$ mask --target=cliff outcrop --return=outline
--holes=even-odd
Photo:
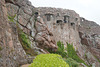
[[[100,41],[99,43],[100,39],[100,29],[99,31],[100,27],[100,26],[94,22],[93,21],[89,21],[84,18],[80,18],[82,19],[81,22],[81,27],[79,27],[79,34],[81,39],[81,43],[86,46],[87,46],[87,48],[93,55],[94,56],[98,59],[100,60],[99,56],[100,58],[100,48],[99,50],[100,46]]]
[[[56,51],[57,47],[57,43],[58,41],[62,41],[63,42],[65,47],[67,46],[66,42],[71,43],[72,43],[74,47],[77,52],[77,55],[82,59],[89,65],[95,66],[96,67],[100,67],[100,62],[99,64],[100,58],[100,30],[100,26],[94,22],[93,21],[89,21],[84,18],[80,17],[75,11],[71,10],[63,9],[59,8],[41,7],[36,8],[33,6],[31,4],[28,0],[0,0],[0,67],[17,67],[24,64],[31,63],[34,57],[39,54],[44,53],[50,53],[46,50],[49,50]]]
[[[0,67],[17,67],[17,66],[21,64],[19,63],[24,63],[25,62],[26,64],[27,61],[25,57],[27,56],[25,56],[26,54],[24,50],[23,50],[22,46],[19,41],[18,39],[18,35],[16,29],[16,25],[12,25],[12,27],[9,23],[7,15],[7,10],[6,5],[4,0],[0,0]]]
[[[48,27],[51,32],[53,33],[56,43],[60,40],[61,41],[63,42],[66,47],[66,42],[71,43],[72,43],[77,52],[78,56],[86,61],[86,63],[90,65],[94,65],[95,63],[96,67],[99,67],[100,66],[100,62],[99,64],[98,60],[100,56],[100,53],[98,52],[100,52],[98,48],[99,48],[99,37],[100,33],[98,29],[100,28],[100,26],[94,22],[93,21],[89,21],[85,19],[80,17],[75,11],[71,10],[64,9],[58,8],[50,8],[44,7],[41,7],[37,8],[39,13],[40,13],[39,17],[41,17]]]

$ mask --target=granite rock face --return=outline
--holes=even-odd
[[[55,40],[52,38],[54,37],[51,31],[48,30],[48,28],[44,22],[41,22],[37,21],[36,23],[35,21],[36,27],[36,29],[37,33],[35,37],[35,41],[39,43],[39,45],[43,47],[44,48],[53,49],[57,49],[57,46]]]
[[[46,51],[42,49],[46,48],[54,50],[58,49],[57,48],[56,43],[53,39],[53,37],[52,32],[50,32],[45,24],[46,23],[40,22],[36,22],[35,19],[36,18],[35,15],[35,9],[28,0],[1,0],[0,3],[0,49],[1,47],[0,52],[0,67],[17,67],[23,64],[29,63],[32,62],[32,61],[34,57],[30,57],[30,56],[26,54],[25,50],[23,48],[21,43],[19,39],[19,35],[18,35],[19,33],[18,29],[20,28],[28,37],[29,35],[29,37],[31,44],[31,49],[35,49],[34,50],[37,54],[44,53],[49,53]],[[7,17],[11,17],[11,19],[14,15],[16,17],[12,19],[14,20],[14,22],[10,21],[12,20]],[[40,34],[41,33],[43,34]]]
[[[99,40],[100,42],[99,38],[100,32],[98,30],[100,27],[99,25],[92,21],[85,20],[84,18],[80,18],[80,17],[75,11],[71,10],[56,8],[40,7],[39,7],[37,11],[39,12],[39,17],[43,19],[41,22],[45,22],[45,23],[50,31],[51,31],[54,36],[54,40],[56,41],[56,44],[59,40],[63,42],[66,48],[66,42],[71,43],[73,43],[74,48],[75,48],[78,53],[77,53],[80,57],[80,58],[85,60],[88,65],[96,64],[95,65],[97,66],[95,67],[99,67],[100,63],[98,62],[97,58],[99,59],[100,57]],[[96,56],[95,54],[96,52]]]
[[[65,42],[73,43],[74,46],[78,46],[76,44],[80,43],[78,42],[79,40],[78,27],[80,24],[80,17],[79,16],[75,11],[71,10],[57,8],[53,8],[39,7],[41,8],[37,8],[40,15],[38,16],[42,18],[44,23],[46,24],[48,28],[52,33],[54,36],[54,40],[55,38],[56,43],[60,40],[61,41],[65,44],[67,43]]]
[[[94,57],[95,56],[99,61],[100,59],[100,29],[99,31],[100,27],[100,26],[94,22],[93,21],[89,21],[83,18],[81,18],[81,27],[79,29],[79,33],[81,40],[81,42],[82,44],[87,46],[88,51],[90,51]],[[96,65],[98,65],[97,63]],[[92,59],[93,59],[93,58],[92,57]],[[100,67],[100,64],[99,65]]]
[[[66,42],[71,43],[72,43],[74,47],[77,52],[78,56],[82,59],[89,65],[95,66],[96,67],[100,67],[100,63],[98,62],[98,58],[100,61],[100,26],[94,22],[93,21],[89,21],[84,18],[80,17],[75,11],[71,10],[58,8],[42,7],[36,8],[33,6],[31,4],[28,0],[0,0],[0,67],[17,67],[23,64],[30,63],[34,57],[35,56],[29,56],[31,55],[27,54],[26,53],[19,38],[19,33],[18,29],[20,28],[28,37],[31,43],[31,49],[32,49],[38,54],[44,53],[48,53],[47,49],[51,50],[56,51],[57,47],[57,44],[55,44],[59,41],[61,41],[63,42],[65,47],[66,47]],[[12,17],[14,22],[10,21],[12,20]],[[11,18],[8,18],[9,17]]]
[[[6,5],[4,0],[0,0],[0,49],[1,47],[0,54],[0,67],[18,67],[18,65],[22,64],[27,63],[26,56],[26,54],[22,47],[22,46],[19,41],[18,38],[18,34],[15,32],[17,32],[16,27],[16,25],[10,25],[8,19],[7,14],[7,10]]]

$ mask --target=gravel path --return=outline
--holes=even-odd
[[[26,65],[22,65],[21,67],[27,67],[31,64],[24,64]]]

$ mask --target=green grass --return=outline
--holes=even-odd
[[[14,16],[9,16],[8,14],[8,18],[10,22],[14,22],[14,18],[16,17],[16,13]]]
[[[28,67],[69,67],[69,65],[64,61],[60,55],[56,54],[41,54],[37,56],[33,61],[33,63]]]
[[[27,54],[32,56],[36,56],[38,54],[34,51],[35,50],[31,48],[31,43],[29,39],[27,34],[26,34],[20,29],[18,29],[18,34],[19,40],[22,46],[26,53]]]
[[[23,32],[20,34],[20,36],[24,45],[24,47],[30,48],[31,47],[30,44],[31,44],[30,40],[29,40],[27,35]]]

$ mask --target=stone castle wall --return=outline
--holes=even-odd
[[[53,8],[39,7],[41,8],[37,8],[38,14],[39,12],[39,16],[38,19],[39,17],[43,19],[42,21],[45,22],[45,23],[50,31],[53,33],[56,43],[59,41],[62,41],[66,46],[66,42],[73,43],[75,46],[76,48],[76,44],[80,44],[79,43],[78,28],[80,24],[80,17],[79,16],[75,11],[71,10],[57,8]]]

